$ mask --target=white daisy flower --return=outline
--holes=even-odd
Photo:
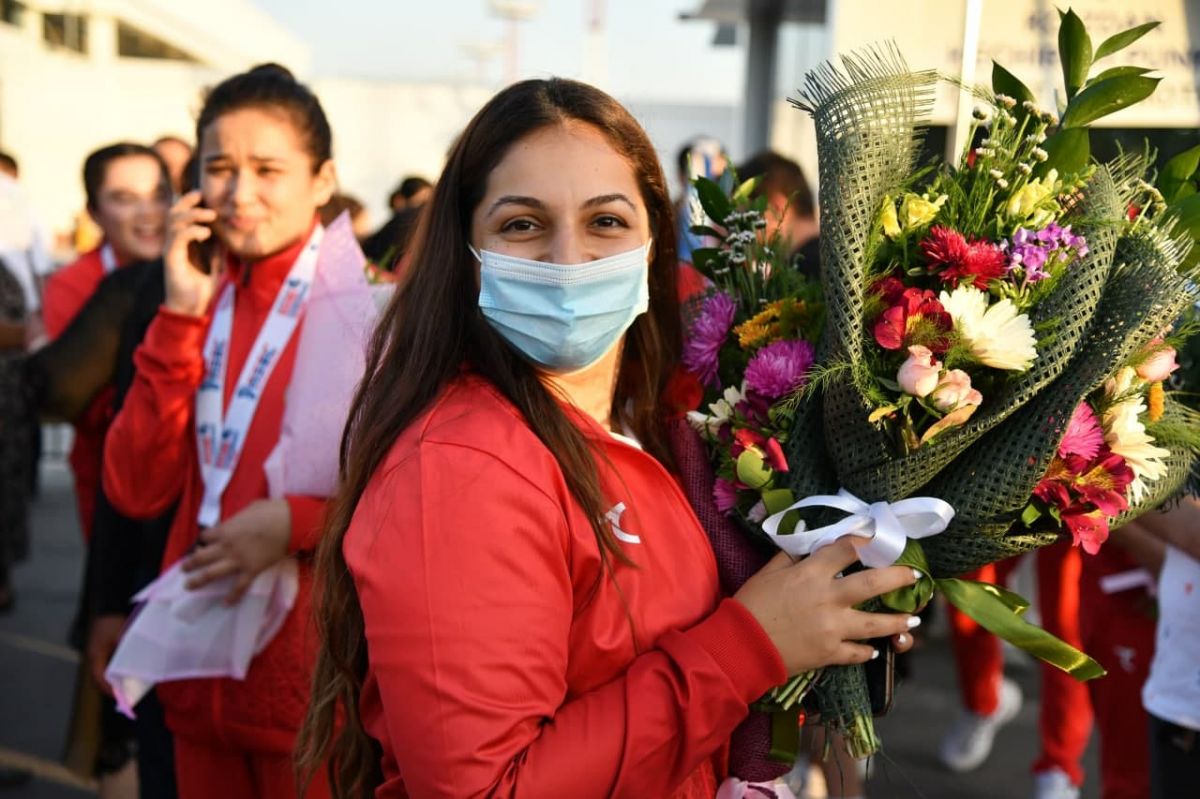
[[[1167,467],[1163,460],[1171,455],[1169,450],[1155,446],[1153,437],[1148,434],[1139,418],[1146,412],[1145,398],[1141,392],[1128,396],[1140,381],[1133,368],[1123,367],[1115,376],[1106,382],[1105,393],[1110,399],[1125,396],[1124,400],[1112,404],[1103,415],[1102,422],[1106,443],[1113,452],[1123,458],[1136,476],[1129,488],[1131,502],[1136,504],[1142,500],[1148,488],[1146,483],[1158,480],[1166,473]]]
[[[990,294],[970,286],[960,286],[950,293],[941,292],[940,301],[952,318],[955,329],[977,359],[985,365],[999,369],[1024,372],[1037,357],[1036,340],[1029,317],[1019,312],[1011,300],[1006,298],[989,304]]]

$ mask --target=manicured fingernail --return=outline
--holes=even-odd
[[[908,618],[906,622],[907,628],[911,630],[912,629],[920,625],[922,620],[919,616],[913,615]]]
[[[923,576],[922,572],[915,568],[911,569],[914,581],[919,581]]]
[[[906,633],[902,633],[897,636],[897,644],[902,647],[907,645],[909,641],[909,637]]]
[[[880,652],[878,649],[874,649],[871,656],[870,660],[874,660],[878,658],[880,654]]]

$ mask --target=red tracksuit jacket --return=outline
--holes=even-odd
[[[195,444],[194,415],[195,393],[204,375],[203,346],[211,320],[174,314],[164,308],[153,322],[135,355],[136,378],[109,432],[104,453],[105,491],[117,509],[132,517],[155,517],[180,501],[164,553],[164,569],[185,555],[198,537],[197,515],[203,492]],[[244,682],[231,679],[188,680],[161,684],[156,688],[166,711],[168,725],[176,734],[251,751],[290,752],[307,705],[317,639],[309,621],[309,601],[312,577],[307,557],[300,557],[300,591],[293,610],[279,633],[253,661]],[[291,377],[301,321],[267,383],[239,460],[222,500],[222,519],[228,518],[255,500],[268,497],[263,464],[278,442],[285,390]],[[284,279],[306,239],[301,239],[291,248],[254,264],[245,283],[245,266],[231,262],[226,280],[236,281],[237,289],[224,393],[227,404],[243,364]],[[324,498],[286,496],[292,516],[291,551],[303,555],[315,547],[324,510]]]
[[[704,532],[673,477],[652,457],[576,413],[576,423],[598,448],[603,490],[613,507],[608,519],[635,567],[616,566],[616,584],[602,572],[599,548],[587,519],[570,495],[555,459],[508,401],[480,377],[464,373],[444,391],[431,410],[402,434],[364,492],[343,545],[363,610],[370,659],[360,710],[368,731],[382,744],[385,782],[377,797],[713,797],[724,766],[727,739],[754,700],[787,676],[778,652],[754,619],[736,600],[721,601],[714,557]]]
[[[99,394],[73,423],[75,434],[69,460],[74,478],[76,501],[85,541],[90,540],[97,492],[100,486],[102,450],[110,418],[113,392],[110,386]],[[74,262],[56,271],[47,281],[42,311],[47,336],[53,340],[62,333],[95,292],[105,275],[101,255],[101,246],[82,255]]]

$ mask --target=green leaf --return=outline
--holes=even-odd
[[[1131,76],[1135,77],[1147,74],[1153,70],[1147,68],[1128,66],[1120,66],[1107,69],[1089,79],[1085,85],[1085,87],[1101,82],[1110,78]]]
[[[698,235],[721,239],[725,237],[726,233],[716,229],[708,225],[694,225],[689,228],[690,233]]]
[[[1166,213],[1178,219],[1176,233],[1187,232],[1197,242],[1191,252],[1181,265],[1181,268],[1189,268],[1200,260],[1200,193],[1195,193],[1182,199],[1174,202],[1168,206]]]
[[[1017,110],[1022,110],[1019,104],[1026,100],[1034,101],[1035,97],[1032,91],[1018,78],[998,63],[993,60],[992,81],[993,91],[997,94],[1004,94],[1012,97],[1018,101]]]
[[[1082,171],[1088,164],[1090,157],[1090,142],[1089,133],[1086,128],[1063,128],[1048,138],[1043,147],[1049,155],[1048,160],[1038,165],[1034,173],[1039,176],[1046,174],[1051,169],[1057,169],[1064,176]]]
[[[718,224],[724,224],[733,207],[726,192],[716,183],[708,178],[698,177],[693,181],[703,209],[710,219]]]
[[[790,489],[782,488],[784,489],[772,489],[762,492],[762,500],[768,515],[773,515],[784,510],[794,503],[795,499],[793,493]]]
[[[1024,510],[1021,515],[1021,520],[1025,527],[1031,528],[1035,522],[1043,516],[1042,511],[1034,503],[1030,503]]]
[[[1138,76],[1125,76],[1112,78],[1093,84],[1077,94],[1069,103],[1062,120],[1062,128],[1082,128],[1098,119],[1142,101],[1153,93],[1161,79]]]
[[[1116,34],[1103,41],[1095,51],[1094,60],[1099,60],[1115,53],[1125,48],[1161,24],[1160,21],[1152,21]]]
[[[1058,36],[1058,43],[1063,72],[1067,99],[1073,98],[1084,84],[1093,61],[1092,44],[1082,20],[1071,9],[1064,13],[1060,12],[1061,21]]]
[[[1200,164],[1200,144],[1174,156],[1165,164],[1159,176],[1158,186],[1168,204],[1182,198],[1181,193],[1186,185],[1194,191],[1195,187],[1191,182]]]

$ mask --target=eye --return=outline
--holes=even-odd
[[[501,232],[512,232],[521,233],[534,231],[538,228],[537,224],[532,220],[527,218],[519,218],[506,222],[501,228]]]
[[[275,167],[267,166],[260,166],[257,170],[257,175],[264,177],[268,177],[279,173],[281,171]]]
[[[627,228],[628,224],[620,217],[612,214],[604,214],[597,217],[593,220],[593,224],[598,227],[605,228]]]

